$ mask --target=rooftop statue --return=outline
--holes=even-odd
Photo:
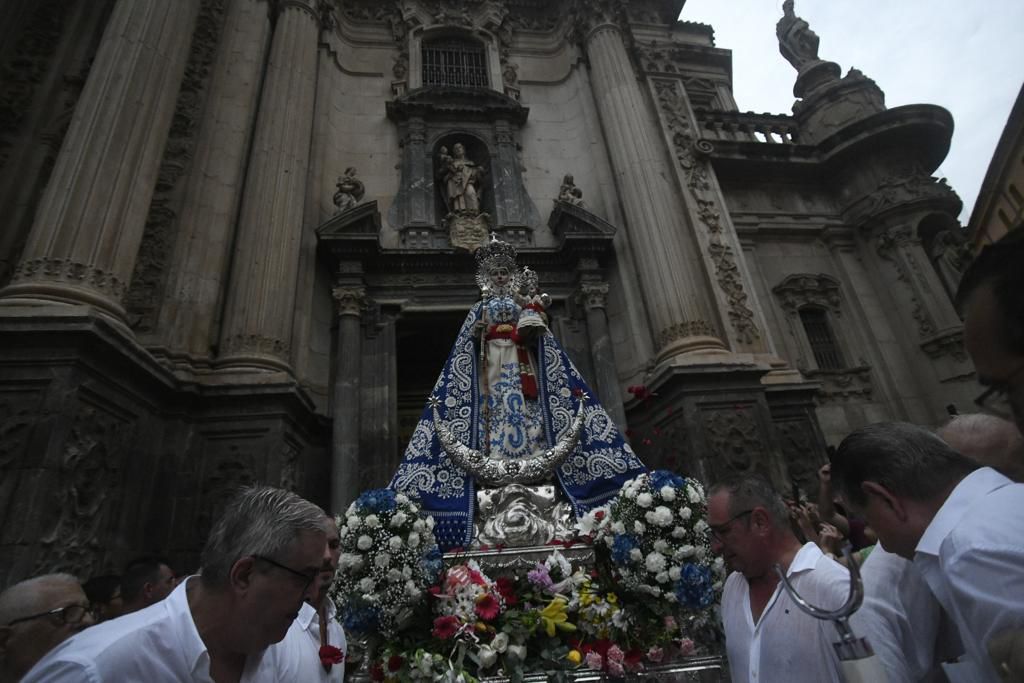
[[[541,293],[535,272],[517,272],[515,247],[494,238],[476,251],[477,281],[483,296],[469,311],[389,487],[420,498],[424,512],[436,518],[438,543],[444,549],[473,546],[474,541],[520,545],[542,543],[560,528],[573,525],[563,514],[579,515],[612,499],[626,480],[646,471],[547,326],[548,296]],[[505,518],[499,525],[475,518],[478,507]],[[503,537],[494,526],[511,526],[520,531]],[[545,484],[564,501],[561,505],[543,490]]]
[[[779,41],[780,52],[798,71],[805,65],[819,61],[818,50],[820,38],[810,28],[808,23],[803,19],[795,15],[794,6],[794,0],[786,0],[783,4],[784,16],[777,22],[776,31]]]

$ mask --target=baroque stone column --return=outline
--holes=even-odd
[[[599,19],[585,35],[583,42],[590,62],[593,89],[610,152],[627,224],[628,236],[638,258],[638,269],[654,327],[659,362],[667,362],[684,353],[725,350],[707,293],[702,261],[693,240],[685,209],[679,202],[664,147],[655,137],[652,126],[647,125],[651,116],[626,49],[620,27],[612,21]]]
[[[213,65],[207,111],[198,134],[195,157],[182,204],[179,234],[172,257],[159,327],[172,353],[184,353],[194,357],[206,357],[216,337],[215,320],[226,276],[250,138],[258,100],[260,82],[269,44],[270,20],[267,0],[231,0],[229,5],[216,61]]]
[[[31,232],[9,286],[0,293],[6,303],[37,303],[51,301],[91,305],[120,321],[126,319],[121,300],[135,264],[190,45],[200,0],[119,0],[112,12],[48,184],[40,202]]]
[[[241,209],[221,337],[219,365],[252,369],[290,371],[290,344],[304,212],[305,191],[316,84],[318,16],[312,0],[293,0],[280,3],[258,114]]]
[[[335,514],[342,512],[359,493],[360,389],[361,360],[362,314],[366,302],[365,289],[362,285],[339,284],[333,288],[332,294],[337,304],[338,328],[332,413],[332,447],[330,487],[331,512]]]
[[[621,428],[625,428],[626,422],[614,354],[614,350],[608,327],[606,309],[609,284],[605,282],[581,282],[579,289],[579,298],[585,310],[597,391],[602,404],[615,422]]]

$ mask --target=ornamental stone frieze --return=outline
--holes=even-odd
[[[608,283],[604,282],[585,282],[580,284],[579,291],[579,298],[585,310],[598,309],[605,309],[607,306],[607,300],[610,288]]]
[[[126,290],[126,285],[115,274],[94,266],[78,262],[68,258],[53,258],[43,257],[20,261],[12,276],[12,283],[32,281],[41,277],[53,282],[87,287],[105,295],[116,302],[120,302]]]
[[[958,362],[965,362],[969,360],[964,344],[963,330],[954,330],[939,334],[921,343],[921,348],[930,358],[937,359],[948,356]]]
[[[256,334],[237,334],[226,337],[220,347],[220,355],[225,356],[238,354],[243,355],[250,352],[260,355],[266,355],[285,360],[290,356],[290,342]]]
[[[847,205],[843,210],[844,218],[853,224],[860,224],[870,219],[877,219],[897,210],[903,212],[920,209],[939,210],[954,216],[958,214],[962,204],[960,198],[949,186],[944,178],[936,178],[927,173],[921,165],[915,163],[900,169],[896,169],[882,178],[872,190]]]
[[[870,366],[859,366],[852,368],[834,370],[818,369],[802,369],[802,373],[808,380],[820,382],[821,386],[817,397],[820,403],[824,404],[848,401],[861,401],[871,399],[873,392]]]

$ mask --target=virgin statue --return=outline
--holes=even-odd
[[[516,511],[505,521],[512,526],[522,523],[526,510],[549,489],[564,497],[567,511],[577,516],[612,499],[625,481],[646,470],[547,327],[545,308],[548,295],[539,295],[535,274],[527,270],[526,279],[517,271],[515,247],[494,238],[476,251],[477,281],[483,296],[469,311],[389,487],[419,498],[425,514],[435,517],[435,533],[442,548],[469,547],[484,537],[473,530],[478,504],[485,508],[505,499]],[[527,484],[549,484],[530,490]],[[520,335],[520,321],[529,322]]]
[[[453,156],[447,154],[447,148],[441,148],[440,158],[442,163],[442,173],[445,186],[444,195],[449,212],[464,211],[474,213],[480,212],[480,177],[483,170],[475,163],[466,157],[465,148],[462,143],[456,143],[453,148]]]

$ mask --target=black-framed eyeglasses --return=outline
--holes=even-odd
[[[273,566],[286,571],[297,577],[301,578],[303,582],[303,594],[307,591],[309,587],[319,574],[319,571],[309,574],[293,569],[274,560],[268,557],[260,555],[252,555],[253,558],[267,563]]]
[[[79,624],[85,617],[87,613],[95,616],[95,608],[92,606],[88,606],[80,604],[72,604],[63,607],[57,608],[44,612],[16,619],[8,622],[7,626],[11,626],[20,623],[45,617],[57,616],[62,624],[69,625]]]
[[[974,403],[982,410],[1000,417],[1008,418],[1012,416],[1012,407],[1009,400],[1009,395],[1012,389],[1013,382],[1024,373],[1024,364],[1013,372],[1005,379],[992,385],[974,399]]]
[[[712,537],[720,542],[724,540],[723,536],[729,532],[729,529],[733,522],[742,517],[751,514],[755,509],[749,509],[735,515],[725,522],[719,525],[709,526],[709,530]]]

